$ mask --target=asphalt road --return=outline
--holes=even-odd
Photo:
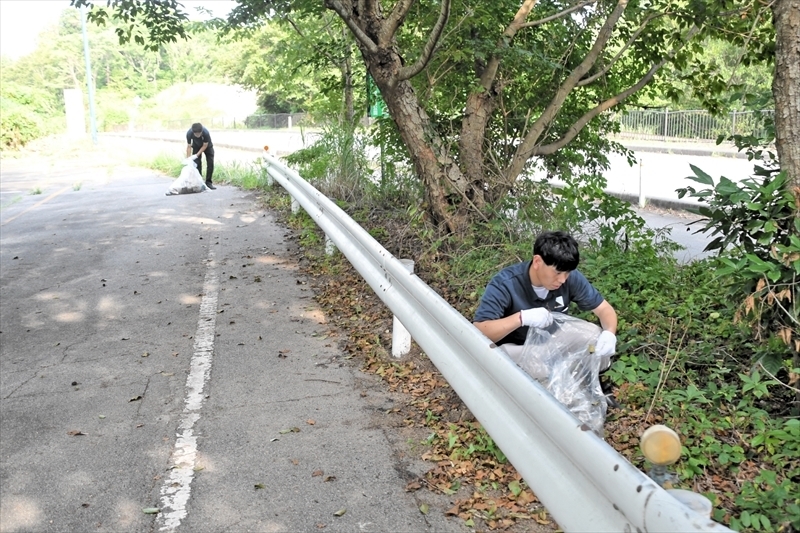
[[[405,485],[430,467],[400,452],[404,436],[385,422],[393,401],[380,384],[345,361],[298,267],[295,243],[252,194],[227,186],[199,194],[164,196],[171,179],[118,163],[119,146],[103,145],[93,153],[67,153],[62,145],[25,160],[3,159],[0,169],[0,481],[0,532],[96,531],[123,532],[176,531],[195,532],[294,531],[466,531],[459,521],[443,516],[451,502],[426,491],[405,492]],[[427,516],[418,510],[422,502],[431,505]]]

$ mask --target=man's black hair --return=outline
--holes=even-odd
[[[191,129],[193,133],[198,133],[202,132],[203,128],[202,124],[200,123],[194,123],[193,125],[192,123]]]
[[[560,272],[567,272],[575,270],[579,264],[580,258],[577,241],[570,235],[565,232],[559,231],[548,231],[539,235],[534,243],[533,254],[540,256],[546,265],[553,266]]]

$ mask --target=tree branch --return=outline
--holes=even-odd
[[[577,83],[589,70],[597,60],[612,34],[614,28],[627,6],[628,0],[617,0],[617,5],[608,17],[599,31],[596,39],[590,51],[581,63],[571,72],[558,89],[554,97],[533,125],[520,144],[507,171],[507,176],[515,176],[519,174],[527,161],[534,153],[536,145],[543,131],[548,127],[562,107],[564,102]]]
[[[535,21],[527,22],[521,25],[520,28],[529,28],[541,25],[563,17],[588,5],[595,4],[598,0],[586,0],[570,8],[550,16]]]
[[[570,127],[562,138],[555,142],[546,145],[542,145],[535,149],[533,155],[548,155],[553,153],[562,148],[575,138],[578,134],[586,125],[590,121],[601,113],[619,104],[632,94],[638,91],[647,84],[662,67],[689,41],[700,31],[698,27],[693,27],[682,44],[675,48],[660,61],[652,66],[648,72],[634,85],[601,103],[586,113],[581,117]]]
[[[442,0],[442,3],[438,20],[432,29],[428,40],[425,45],[419,58],[414,64],[401,68],[398,74],[398,81],[408,80],[423,70],[430,60],[438,44],[440,38],[449,18],[450,12],[451,0]]]
[[[654,14],[646,18],[645,20],[625,44],[622,48],[606,66],[597,73],[587,78],[580,80],[576,86],[580,87],[587,85],[591,83],[608,72],[612,67],[620,58],[624,52],[628,49],[649,23],[649,22],[658,17],[666,15],[668,13],[661,13],[657,14]]]
[[[399,27],[403,22],[410,8],[414,4],[415,0],[398,0],[395,4],[392,10],[382,26],[379,39],[379,45],[384,47],[389,45]]]
[[[378,53],[378,46],[372,39],[363,32],[346,8],[342,4],[340,0],[325,0],[325,6],[337,13],[351,31],[356,39],[371,53]]]
[[[332,63],[338,65],[338,61],[330,54],[322,48],[316,45],[316,43],[311,40],[308,40],[303,32],[296,24],[294,20],[290,17],[286,15],[285,19],[292,27],[298,35],[302,38],[307,40],[314,50],[321,55],[325,57]]]
[[[524,0],[509,26],[505,29],[501,37],[496,46],[501,49],[507,48],[517,33],[524,23],[525,18],[529,15],[535,5],[537,0]],[[498,54],[493,54],[489,60],[486,67],[481,75],[480,84],[487,92],[491,87],[495,80],[500,63],[500,59]]]

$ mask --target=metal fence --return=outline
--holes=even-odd
[[[287,113],[283,114],[272,114],[252,115],[244,117],[226,116],[221,116],[178,119],[156,120],[138,120],[134,123],[109,125],[104,127],[103,131],[112,132],[135,131],[170,131],[188,129],[195,122],[200,122],[207,128],[216,130],[227,129],[290,129],[296,127],[308,127],[313,125],[311,116],[305,113]]]
[[[714,141],[721,135],[726,137],[737,134],[746,135],[752,134],[763,136],[765,132],[765,119],[774,117],[774,111],[770,110],[757,111],[734,111],[724,115],[715,116],[703,110],[677,110],[659,109],[636,110],[612,114],[620,125],[620,137],[645,140]],[[242,117],[223,116],[149,121],[107,127],[104,131],[155,131],[178,130],[189,127],[192,122],[199,122],[210,129],[290,129],[294,127],[310,127],[314,125],[312,117],[305,113],[265,114]]]
[[[714,141],[721,135],[726,137],[738,134],[745,135],[754,134],[760,136],[765,135],[764,119],[774,117],[774,110],[754,111],[734,111],[725,115],[714,116],[704,110],[692,110],[678,111],[666,109],[629,111],[615,116],[620,124],[620,136],[628,138],[660,140],[685,140]]]

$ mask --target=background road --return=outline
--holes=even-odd
[[[405,485],[429,468],[397,452],[406,442],[386,416],[394,401],[373,378],[351,367],[344,359],[297,266],[297,250],[285,232],[250,194],[225,185],[206,193],[165,197],[171,179],[118,164],[119,145],[104,145],[68,158],[57,150],[36,159],[2,161],[0,228],[0,486],[0,531],[152,531],[160,529],[191,532],[252,531],[462,531],[460,524],[443,516],[451,502],[425,491],[405,492]],[[432,506],[427,516],[418,511],[423,502]],[[146,508],[161,508],[160,514],[144,514]],[[41,195],[19,194],[40,187]]]

